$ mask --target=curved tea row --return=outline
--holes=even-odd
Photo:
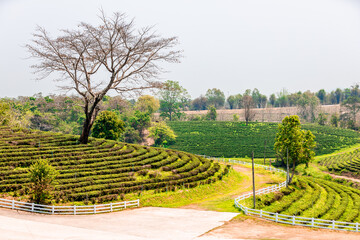
[[[225,167],[211,160],[184,152],[147,147],[100,139],[91,138],[89,144],[79,144],[76,136],[22,129],[12,129],[0,127],[0,193],[12,193],[14,197],[27,195],[29,191],[28,167],[36,160],[40,158],[46,158],[59,172],[56,182],[54,194],[56,202],[81,201],[90,201],[94,203],[99,203],[116,200],[123,194],[148,190],[163,191],[174,190],[181,187],[190,188],[202,184],[210,183],[222,178],[229,170],[229,166]]]
[[[329,181],[317,178],[303,177],[298,176],[297,181],[291,186],[285,189],[286,183],[285,182],[265,188],[256,191],[256,209],[249,208],[253,202],[251,193],[245,194],[235,199],[235,205],[249,215],[255,215],[272,221],[295,225],[307,226],[321,228],[327,228],[340,230],[359,231],[360,213],[360,190],[348,187]],[[234,160],[230,160],[235,163],[250,164]],[[262,166],[269,170],[275,170],[268,167]],[[283,172],[282,170],[276,170]]]
[[[359,174],[360,172],[360,148],[359,148],[349,152],[347,152],[334,155],[326,157],[322,159],[321,158],[320,164],[327,167],[330,171],[341,172],[350,172],[355,174]]]

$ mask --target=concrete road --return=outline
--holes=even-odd
[[[237,215],[236,213],[217,212],[209,211],[202,211],[190,209],[162,208],[148,207],[146,208],[131,209],[119,212],[84,216],[51,216],[4,209],[0,209],[0,240],[11,239],[11,240],[34,239],[38,240],[53,239],[68,239],[74,240],[87,239],[85,240],[106,239],[138,240],[145,239],[167,239],[178,240],[194,239],[214,228],[220,226],[225,222]]]

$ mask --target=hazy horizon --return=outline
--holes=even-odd
[[[179,48],[184,50],[184,57],[180,64],[170,64],[164,65],[169,72],[160,76],[164,80],[170,79],[178,82],[187,89],[193,98],[206,93],[207,89],[218,88],[227,95],[241,93],[248,89],[257,88],[263,94],[268,95],[287,89],[290,93],[300,91],[324,89],[328,92],[337,88],[345,89],[360,81],[360,4],[357,0],[320,0],[312,1],[260,0],[190,1],[172,2],[163,0],[147,1],[50,1],[0,0],[0,26],[3,33],[0,48],[0,72],[1,80],[0,97],[31,96],[42,91],[43,95],[63,93],[57,90],[51,76],[45,80],[35,81],[36,76],[29,67],[36,61],[25,58],[29,55],[23,46],[29,43],[37,25],[42,26],[55,37],[59,29],[74,28],[82,21],[98,25],[98,16],[100,7],[109,15],[116,11],[127,13],[128,19],[135,18],[136,27],[154,25],[162,36],[178,36],[180,43]]]

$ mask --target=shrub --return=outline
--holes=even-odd
[[[29,167],[29,177],[31,184],[31,189],[32,197],[36,203],[44,203],[47,199],[51,197],[50,192],[53,189],[55,177],[58,175],[58,171],[53,168],[46,159],[39,159],[39,160]]]
[[[149,132],[150,132],[149,136],[153,138],[156,146],[160,146],[164,144],[164,142],[169,143],[169,144],[174,142],[176,138],[176,136],[171,128],[167,126],[165,122],[156,122],[151,125],[153,126],[149,128]]]
[[[96,119],[95,123],[94,124],[92,132],[92,136],[96,137],[97,138],[103,138],[107,139],[116,140],[120,137],[121,133],[124,131],[125,125],[123,121],[121,121],[115,113],[110,111],[102,111]]]

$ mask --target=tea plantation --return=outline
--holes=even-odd
[[[360,171],[360,149],[358,148],[349,152],[340,153],[335,155],[329,156],[323,158],[318,162],[322,165],[327,167],[330,171],[339,172],[347,172],[352,173],[356,175],[359,175]]]
[[[101,139],[90,139],[89,144],[78,144],[76,136],[46,132],[5,128],[1,126],[0,131],[0,193],[18,197],[27,197],[29,189],[28,167],[36,160],[40,158],[46,158],[59,172],[54,192],[54,202],[63,203],[70,201],[88,201],[99,203],[116,200],[122,195],[128,193],[135,193],[147,190],[161,191],[174,190],[178,188],[189,188],[204,184],[211,183],[221,179],[229,170],[229,166],[225,166],[204,158],[183,152],[146,147]]]
[[[169,146],[172,149],[176,149],[197,154],[206,155],[217,157],[250,157],[253,150],[256,157],[264,157],[264,142],[266,139],[266,157],[275,157],[275,153],[273,148],[276,134],[278,129],[278,123],[251,123],[247,126],[242,122],[198,121],[188,121],[176,122],[168,122],[168,124],[178,136],[174,144]],[[303,124],[302,128],[306,130],[311,130],[316,137],[317,145],[315,149],[316,155],[328,154],[345,147],[360,143],[360,134],[352,130],[323,126],[307,124]]]
[[[293,216],[311,217],[329,220],[335,220],[347,222],[360,222],[360,190],[322,179],[316,178],[316,181],[309,177],[298,177],[294,184],[288,188],[283,188],[278,192],[262,195],[256,197],[257,209],[262,209],[266,211],[275,212],[287,215]],[[244,200],[244,204],[251,208],[252,198]]]

